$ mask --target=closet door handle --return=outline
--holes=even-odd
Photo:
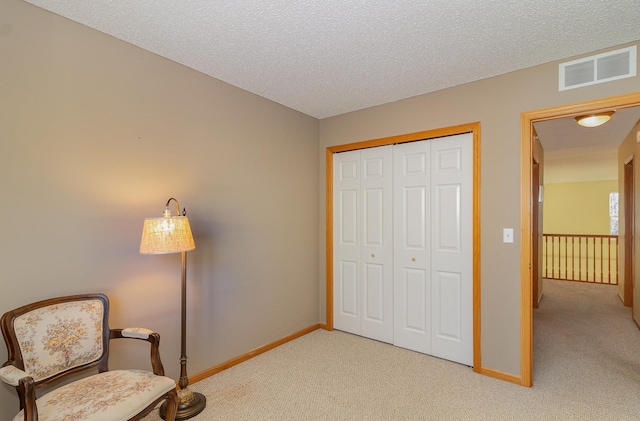
[[[373,252],[371,255],[372,258],[375,258],[375,254]]]
[[[416,260],[415,256],[414,258],[413,256],[411,260],[415,262]]]

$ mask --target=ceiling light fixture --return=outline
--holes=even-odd
[[[581,126],[590,128],[599,126],[604,124],[609,121],[611,117],[615,111],[606,111],[608,112],[603,112],[595,114],[586,115],[580,116],[575,117],[575,121]]]

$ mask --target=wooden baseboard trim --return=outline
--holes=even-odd
[[[521,377],[512,374],[506,373],[497,370],[481,367],[477,370],[473,370],[476,372],[483,375],[505,381],[520,385],[523,385]]]
[[[209,377],[243,362],[286,343],[305,335],[320,328],[326,329],[326,325],[322,323],[318,323],[270,343],[257,348],[244,354],[227,361],[203,371],[195,374],[189,377],[189,383],[192,384]]]

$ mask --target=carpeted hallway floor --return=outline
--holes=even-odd
[[[534,316],[534,387],[526,388],[473,373],[471,368],[338,331],[318,330],[191,386],[194,390],[206,394],[208,401],[207,409],[195,420],[512,420],[640,420],[640,332],[631,319],[630,310],[622,306],[613,286],[545,281],[545,294]],[[157,411],[146,417],[147,421],[159,420]]]

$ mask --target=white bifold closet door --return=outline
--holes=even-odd
[[[333,270],[334,288],[334,324],[337,329],[389,343],[393,343],[393,229],[392,206],[393,201],[392,146],[374,148],[334,154],[333,168],[334,190],[333,222],[334,226]]]
[[[334,154],[333,160],[333,235],[334,328],[472,366],[473,355],[472,326],[472,167],[472,134],[463,135],[367,149]]]
[[[395,240],[394,279],[394,345],[469,365],[473,365],[473,311],[472,232],[473,174],[472,133],[443,138],[396,145],[394,151],[394,236]]]

